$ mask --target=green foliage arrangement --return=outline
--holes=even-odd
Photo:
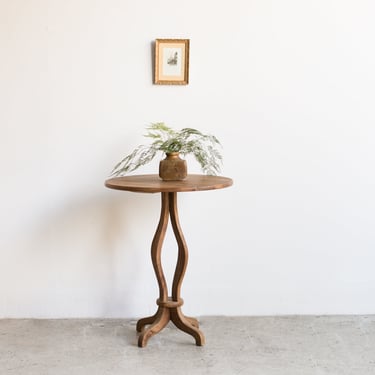
[[[167,153],[179,152],[182,156],[192,154],[201,166],[203,173],[210,175],[215,175],[219,173],[222,160],[222,156],[218,148],[221,144],[215,136],[204,134],[197,130],[192,128],[185,128],[179,131],[174,130],[163,123],[164,122],[154,123],[147,127],[147,132],[144,136],[153,140],[151,144],[138,146],[135,150],[120,161],[113,169],[111,175],[114,176],[121,176],[131,172],[148,163],[156,156],[158,152]]]

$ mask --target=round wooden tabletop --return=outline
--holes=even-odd
[[[192,174],[188,175],[186,179],[182,181],[164,181],[156,174],[149,174],[147,175],[136,175],[112,178],[105,181],[105,186],[112,189],[123,190],[135,192],[153,193],[162,192],[180,192],[201,191],[219,189],[231,186],[233,184],[233,180],[229,178],[220,176],[212,176]]]

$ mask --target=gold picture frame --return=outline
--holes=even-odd
[[[187,85],[189,81],[189,47],[190,43],[189,39],[156,39],[155,43],[154,64],[155,69],[154,78],[154,84],[165,85]]]

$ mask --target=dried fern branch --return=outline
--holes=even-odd
[[[192,154],[201,166],[203,173],[210,175],[215,175],[220,173],[222,158],[221,152],[218,149],[221,145],[218,139],[212,135],[206,135],[195,129],[191,128],[185,128],[179,131],[174,130],[163,123],[154,123],[147,127],[147,132],[144,136],[154,141],[149,145],[140,145],[135,150],[120,161],[113,169],[111,173],[112,176],[121,176],[131,172],[144,165],[150,162],[155,156],[159,152],[167,153],[178,152],[182,155]]]

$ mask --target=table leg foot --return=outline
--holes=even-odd
[[[168,308],[159,308],[158,312],[154,316],[145,318],[140,320],[142,328],[148,323],[144,322],[151,322],[151,319],[155,317],[155,319],[149,327],[141,333],[138,339],[138,347],[145,347],[149,339],[154,335],[162,330],[168,323],[170,319],[170,313]],[[137,328],[138,330],[138,323]]]
[[[137,332],[142,332],[145,326],[154,323],[158,316],[159,312],[159,309],[154,315],[140,319],[141,320],[138,320],[136,327]]]
[[[205,343],[205,339],[203,334],[197,327],[198,323],[195,318],[191,318],[185,317],[180,308],[172,308],[170,312],[172,322],[174,323],[176,327],[185,332],[189,334],[195,338],[196,344],[198,346],[203,346]]]
[[[197,319],[193,317],[189,317],[185,316],[185,319],[189,321],[192,326],[196,328],[199,328],[199,323]]]

